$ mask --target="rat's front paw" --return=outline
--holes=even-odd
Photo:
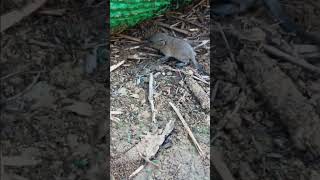
[[[160,63],[162,63],[162,64],[167,62],[169,59],[169,58],[170,57],[167,56],[163,57],[159,59]]]
[[[180,63],[176,63],[176,68],[182,68],[188,65],[190,63],[186,62],[178,62]]]

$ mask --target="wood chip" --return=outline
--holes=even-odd
[[[210,110],[210,100],[209,96],[197,82],[193,78],[189,77],[187,77],[186,80],[186,84],[187,84],[189,88],[200,103],[202,108],[206,110]]]

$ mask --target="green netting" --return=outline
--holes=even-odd
[[[110,0],[110,24],[112,32],[122,29],[133,26],[142,21],[153,17],[161,14],[169,9],[173,9],[178,8],[183,5],[192,1],[193,0]]]

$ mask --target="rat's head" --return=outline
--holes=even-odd
[[[167,42],[168,38],[168,36],[166,34],[162,33],[157,33],[153,35],[147,39],[147,44],[154,48],[159,49],[165,46]]]

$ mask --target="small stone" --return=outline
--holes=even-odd
[[[130,96],[134,98],[139,99],[141,97],[137,94],[131,94]]]
[[[120,96],[126,96],[127,94],[127,89],[123,87],[119,89],[118,92]]]

